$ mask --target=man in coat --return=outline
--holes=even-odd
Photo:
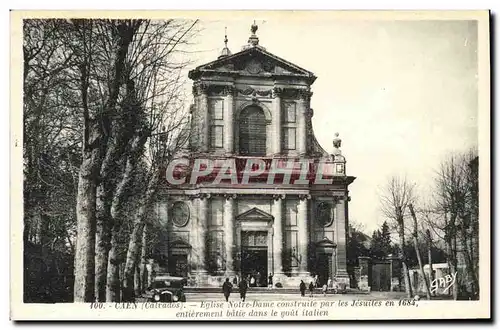
[[[248,288],[248,284],[245,278],[244,278],[240,281],[239,286],[240,297],[244,303],[244,300],[245,302],[247,290]]]
[[[226,280],[223,285],[222,288],[223,294],[224,292],[224,296],[226,300],[226,302],[227,302],[232,291],[233,286],[230,282],[229,278],[226,278]]]

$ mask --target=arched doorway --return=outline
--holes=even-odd
[[[256,156],[266,156],[266,120],[264,112],[260,107],[252,105],[247,107],[241,111],[239,119],[239,151],[241,155]]]

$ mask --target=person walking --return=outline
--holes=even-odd
[[[253,275],[250,277],[250,286],[253,287],[255,286],[255,279]]]
[[[245,278],[244,278],[240,281],[239,286],[239,291],[241,300],[244,302],[246,298],[246,294],[248,289],[248,284]]]
[[[334,294],[337,294],[338,292],[339,286],[337,281],[335,277],[332,282],[332,290]]]
[[[315,286],[312,281],[309,285],[310,297],[313,297],[313,293]]]
[[[272,289],[273,287],[273,276],[271,272],[268,277],[268,289]]]
[[[232,291],[233,286],[230,282],[229,278],[226,278],[226,280],[223,285],[222,288],[223,293],[226,300],[226,302],[227,302]]]
[[[299,289],[302,297],[306,296],[305,295],[306,287],[306,285],[302,279],[299,287]]]
[[[322,287],[322,291],[324,296],[326,296],[328,288],[326,283],[324,283]]]

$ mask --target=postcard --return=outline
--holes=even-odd
[[[284,11],[11,11],[11,265],[11,320],[282,320],[487,319],[491,317],[490,238],[490,82],[489,11]]]

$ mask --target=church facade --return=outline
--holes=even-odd
[[[259,42],[255,23],[247,45],[239,52],[232,55],[226,45],[218,59],[191,70],[188,77],[193,81],[194,102],[191,108],[191,134],[186,158],[191,163],[197,159],[209,159],[218,165],[228,160],[238,168],[236,180],[204,180],[167,186],[162,190],[158,204],[157,216],[166,229],[159,244],[162,257],[159,272],[188,277],[194,285],[203,286],[219,285],[227,277],[257,276],[261,278],[260,284],[265,285],[268,274],[273,274],[274,284],[280,282],[284,287],[295,285],[303,279],[308,281],[317,274],[321,283],[331,278],[348,283],[347,264],[348,188],[355,178],[346,175],[345,159],[340,152],[340,139],[335,138],[333,154],[328,153],[319,145],[312,131],[311,86],[316,78],[314,74],[267,51]],[[303,168],[291,170],[289,177],[278,171],[273,180],[268,179],[273,167],[307,163],[307,175],[299,177]],[[240,180],[249,169],[255,170],[250,181]],[[214,172],[223,170],[215,165]],[[320,173],[323,180],[315,180]]]

